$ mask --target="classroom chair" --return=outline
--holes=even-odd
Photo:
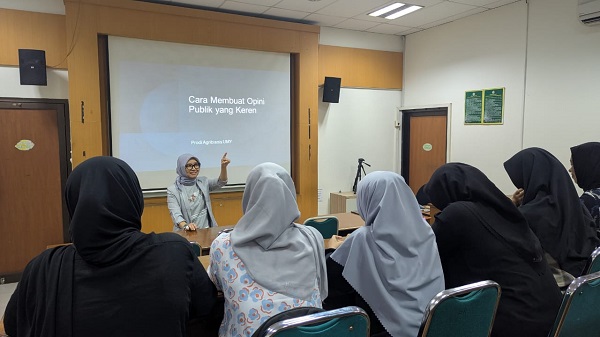
[[[600,303],[600,271],[592,274],[582,276],[575,279],[568,287],[564,295],[563,300],[553,327],[548,337],[566,337],[581,336],[589,337],[600,336],[600,311],[597,310],[597,304]]]
[[[313,227],[317,229],[322,235],[324,239],[329,239],[334,235],[338,235],[339,222],[336,216],[321,216],[319,217],[315,217],[309,218],[305,220],[304,225]]]
[[[431,300],[425,311],[418,337],[489,337],[492,328],[501,293],[500,285],[493,281],[487,280],[441,291]]]
[[[369,317],[363,309],[355,306],[349,306],[343,308],[320,312],[288,319],[274,323],[267,328],[263,336],[259,336],[253,335],[253,337],[336,337],[340,336],[349,337],[368,337],[370,326]]]
[[[596,258],[600,255],[600,247],[597,247],[592,253],[588,259],[588,261],[583,274],[586,275],[594,273],[600,271],[600,258]]]
[[[201,256],[202,254],[202,249],[201,245],[197,242],[193,241],[190,241],[191,247],[192,245],[192,250],[195,252],[196,256]]]

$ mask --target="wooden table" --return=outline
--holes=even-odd
[[[205,255],[209,253],[210,246],[213,240],[218,236],[221,231],[231,229],[235,226],[219,226],[216,227],[201,229],[194,231],[181,231],[177,233],[189,241],[193,241],[199,243],[202,248],[202,255]],[[364,222],[358,214],[352,213],[334,213],[336,214],[329,214],[337,217],[339,222],[339,231],[340,235],[346,235],[356,229],[364,226]]]
[[[337,213],[327,215],[329,216],[337,216],[339,224],[338,231],[342,236],[348,234],[353,231],[363,226],[364,226],[364,221],[357,213],[350,212],[346,213]]]

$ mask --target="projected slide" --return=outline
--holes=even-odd
[[[176,158],[183,153],[191,153],[198,156],[201,162],[201,176],[218,177],[220,168],[220,159],[226,151],[231,161],[229,168],[229,184],[243,184],[250,169],[261,162],[272,161],[290,169],[290,54],[270,53],[109,37],[109,56],[112,146],[113,154],[129,163],[136,172],[144,189],[162,189],[172,184],[175,178]]]

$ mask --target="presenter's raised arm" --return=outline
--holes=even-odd
[[[219,179],[220,181],[227,182],[228,178],[227,173],[227,166],[229,165],[230,161],[227,157],[227,152],[226,152],[221,159],[221,169]]]

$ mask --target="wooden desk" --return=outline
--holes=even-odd
[[[219,233],[225,229],[230,229],[235,226],[219,226],[217,227],[207,228],[203,229],[199,229],[195,231],[180,231],[175,233],[180,235],[189,241],[194,241],[200,244],[202,248],[202,255],[205,255],[209,253],[210,246],[212,242],[219,234]]]
[[[327,215],[329,216],[334,216],[338,218],[339,225],[338,230],[341,236],[349,233],[363,226],[364,226],[364,221],[358,214],[349,212],[347,213],[335,213]]]
[[[357,208],[356,203],[356,194],[351,191],[349,192],[340,192],[338,193],[334,192],[330,193],[330,213],[342,213],[347,212],[356,211]]]
[[[234,226],[219,226],[217,227],[207,228],[194,231],[181,231],[177,233],[189,241],[194,241],[200,244],[202,248],[202,255],[208,254],[213,240],[218,236],[220,232],[226,229],[234,228]],[[330,215],[337,216],[339,223],[339,229],[340,235],[345,235],[360,227],[364,226],[364,222],[359,215],[352,213],[337,213]]]

